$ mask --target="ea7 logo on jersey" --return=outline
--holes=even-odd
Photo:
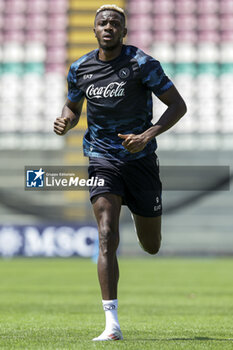
[[[130,72],[129,68],[125,67],[126,68],[122,68],[119,72],[119,77],[122,79],[127,79],[129,77],[130,73]]]
[[[125,82],[117,83],[119,82],[113,82],[108,85],[103,87],[95,87],[94,84],[92,84],[87,88],[86,93],[87,98],[92,99],[96,98],[98,99],[100,98],[117,97],[125,96],[125,89],[122,87],[127,83]]]
[[[91,79],[93,75],[94,74],[85,74],[83,77],[84,80]]]

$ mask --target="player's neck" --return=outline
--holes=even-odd
[[[99,48],[99,59],[102,61],[110,61],[116,58],[121,55],[122,47],[124,45],[121,45],[119,46],[113,50],[105,50],[101,48]]]

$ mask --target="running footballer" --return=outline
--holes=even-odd
[[[87,112],[88,128],[85,133],[83,143],[84,155],[89,157],[89,177],[97,177],[105,180],[105,187],[93,186],[90,190],[90,198],[98,225],[99,243],[98,274],[106,320],[106,325],[102,334],[92,340],[96,341],[117,340],[123,339],[117,313],[118,304],[117,289],[119,274],[116,252],[119,242],[119,217],[122,204],[127,205],[132,214],[139,242],[142,248],[150,254],[155,254],[159,251],[161,242],[161,216],[162,212],[161,193],[161,185],[159,174],[158,160],[155,152],[157,145],[155,137],[172,127],[186,112],[185,102],[171,81],[165,74],[159,62],[136,47],[123,44],[123,39],[127,34],[124,11],[115,5],[104,5],[97,10],[94,27],[94,33],[98,42],[98,49],[88,53],[72,64],[68,76],[68,96],[60,117],[54,121],[54,130],[57,135],[64,135],[79,122],[84,99],[87,98]],[[160,118],[153,126],[152,121],[152,93],[168,107]]]

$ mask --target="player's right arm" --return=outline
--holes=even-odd
[[[61,117],[56,118],[55,122],[54,123],[54,132],[58,135],[63,135],[67,133],[70,129],[76,126],[80,118],[81,113],[84,100],[84,96],[79,102],[73,102],[68,99],[67,99],[65,104],[63,108]]]

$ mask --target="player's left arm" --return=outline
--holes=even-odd
[[[129,152],[134,153],[141,151],[146,147],[147,143],[160,134],[171,128],[172,126],[176,124],[181,117],[186,113],[187,109],[186,105],[183,99],[173,84],[168,90],[161,95],[157,96],[163,103],[167,105],[167,108],[156,124],[151,127],[141,134],[136,135],[134,134],[130,134],[126,135],[118,134],[118,136],[124,140],[122,144]]]
[[[163,103],[167,105],[167,108],[156,124],[147,130],[142,134],[148,142],[155,137],[166,131],[176,124],[185,114],[187,111],[187,107],[185,102],[174,85],[173,84],[166,92],[159,96],[157,96]]]

